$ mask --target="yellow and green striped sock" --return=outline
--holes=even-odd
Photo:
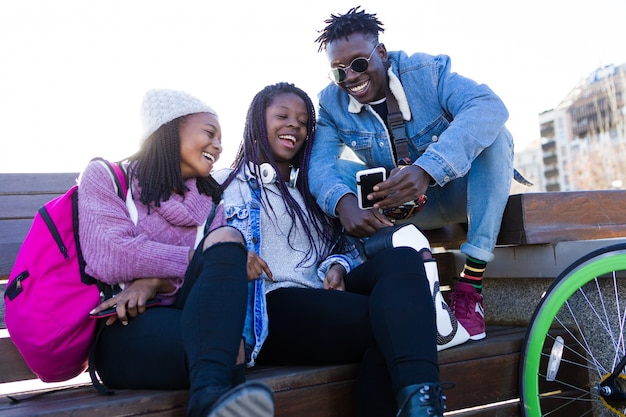
[[[482,293],[482,280],[484,272],[486,268],[486,262],[467,256],[463,271],[461,273],[458,282],[466,283],[471,285],[476,289],[478,293]]]

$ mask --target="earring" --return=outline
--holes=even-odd
[[[299,168],[295,168],[292,166],[291,168],[289,182],[289,187],[294,188],[295,188],[296,185],[299,172]]]

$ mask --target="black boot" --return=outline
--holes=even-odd
[[[423,383],[407,386],[402,388],[397,395],[398,406],[399,410],[396,417],[442,417],[446,408],[444,403],[446,398],[439,383]]]
[[[246,364],[244,363],[236,365],[233,371],[232,386],[234,387],[246,382]]]

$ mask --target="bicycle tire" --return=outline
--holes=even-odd
[[[529,417],[546,416],[605,415],[622,415],[626,406],[614,410],[615,404],[607,404],[598,393],[594,391],[594,386],[611,372],[616,364],[626,352],[626,343],[624,333],[626,310],[626,243],[621,243],[596,250],[580,258],[563,271],[548,288],[537,306],[529,323],[522,349],[520,361],[520,397],[523,414]],[[615,296],[610,307],[606,301],[612,290]],[[618,314],[615,321],[613,311]]]

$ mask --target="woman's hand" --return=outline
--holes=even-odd
[[[138,279],[127,285],[125,289],[112,298],[106,300],[89,313],[94,314],[115,306],[117,314],[108,318],[105,325],[112,325],[115,321],[119,319],[123,325],[127,325],[129,318],[135,317],[146,310],[146,302],[154,297],[158,292],[168,292],[173,291],[174,287],[168,279],[148,278],[143,279]]]
[[[329,269],[325,276],[324,283],[324,288],[330,290],[334,290],[345,291],[345,287],[344,278],[346,271],[342,265],[338,264],[333,264]]]
[[[248,281],[252,281],[258,279],[264,271],[268,278],[273,282],[273,275],[267,263],[253,251],[248,251],[247,262],[247,269]]]

